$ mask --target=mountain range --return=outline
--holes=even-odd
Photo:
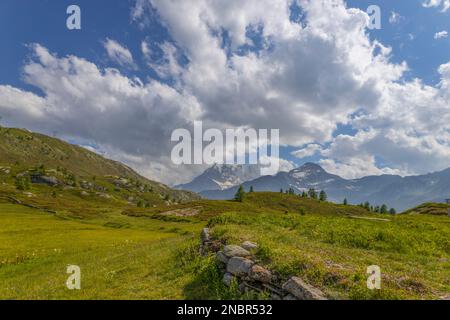
[[[450,198],[450,168],[439,172],[422,175],[402,177],[395,175],[368,176],[358,179],[346,179],[329,173],[320,166],[313,163],[308,163],[289,172],[280,172],[273,176],[263,176],[248,180],[242,183],[247,177],[238,175],[245,169],[241,167],[233,170],[231,166],[215,166],[209,169],[189,183],[177,187],[183,189],[197,192],[207,199],[232,199],[237,190],[238,186],[242,184],[247,191],[252,187],[257,191],[269,191],[276,192],[293,188],[296,193],[300,193],[309,189],[324,190],[327,194],[330,201],[341,202],[346,198],[349,203],[356,204],[368,201],[372,204],[377,205],[385,204],[398,210],[402,211],[426,202],[443,202],[446,198]],[[234,186],[225,188],[226,184],[235,182]],[[222,177],[221,172],[226,173]],[[216,183],[223,181],[228,183]]]
[[[203,191],[218,190],[225,190],[257,178],[260,177],[260,168],[255,165],[218,165],[216,164],[209,168],[204,172],[189,183],[175,186],[176,189],[187,190],[199,193]]]

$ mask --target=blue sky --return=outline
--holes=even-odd
[[[63,0],[59,1],[45,0],[3,0],[0,4],[0,37],[4,44],[0,54],[0,67],[2,71],[0,75],[0,83],[25,86],[20,77],[20,70],[29,53],[27,44],[36,42],[42,44],[62,56],[70,54],[80,56],[104,66],[109,65],[101,43],[106,38],[113,38],[127,46],[139,58],[141,40],[146,37],[155,42],[163,42],[171,37],[156,19],[144,30],[130,20],[130,8],[134,1],[130,0],[81,0],[75,1]],[[423,0],[404,1],[400,0],[348,0],[348,6],[366,10],[369,5],[376,4],[382,9],[382,30],[371,30],[372,39],[377,39],[393,48],[392,59],[397,62],[407,61],[411,69],[409,76],[418,77],[431,84],[435,83],[439,80],[437,70],[439,65],[449,60],[450,40],[437,41],[433,38],[435,33],[444,30],[450,30],[450,11],[438,14],[439,8],[429,9],[422,7]],[[78,4],[82,10],[82,31],[70,31],[64,26],[67,18],[65,10],[71,4]],[[389,23],[389,17],[393,11],[401,15],[399,23]],[[142,77],[156,76],[151,72],[141,70],[136,74]],[[410,35],[415,36],[412,41]]]
[[[177,63],[181,69],[188,69],[193,49],[183,44],[174,32],[176,28],[168,13],[162,13],[165,8],[151,8],[138,19],[132,20],[132,9],[137,4],[135,0],[58,1],[44,0],[37,1],[27,0],[2,0],[0,4],[0,38],[2,45],[0,52],[0,85],[13,87],[42,97],[46,97],[45,89],[34,82],[24,80],[23,67],[35,59],[30,44],[39,44],[60,59],[71,54],[94,64],[101,70],[108,68],[115,68],[125,77],[132,79],[138,78],[145,84],[155,81],[180,91],[177,75],[163,76],[154,68],[163,60],[165,52],[157,46],[166,43],[172,44],[177,52]],[[450,31],[450,11],[443,12],[441,7],[424,8],[424,0],[382,0],[347,0],[347,6],[358,8],[364,11],[370,5],[378,5],[382,11],[382,30],[371,30],[367,32],[371,41],[379,41],[385,46],[393,48],[389,58],[389,64],[398,65],[405,61],[409,67],[396,82],[409,82],[418,77],[423,85],[438,87],[442,77],[438,70],[440,66],[450,61],[450,39],[445,37],[435,40],[435,34],[442,31]],[[221,30],[222,47],[230,59],[234,56],[249,56],[253,53],[269,54],[271,47],[265,47],[261,29],[248,29],[246,36],[253,41],[252,44],[240,44],[237,49],[233,49],[226,18]],[[357,127],[357,123],[344,123],[337,121],[335,129],[330,137],[305,140],[304,146],[315,142],[327,150],[341,135],[353,137],[370,129],[370,125],[363,129]],[[373,151],[371,155],[378,169],[389,167],[388,172],[400,172],[417,173],[419,164],[409,164]],[[133,58],[133,66],[119,63],[110,57],[105,49],[105,42],[110,39],[129,50]],[[78,4],[82,12],[82,31],[71,31],[66,28],[66,8],[71,4]],[[303,145],[299,142],[283,148],[281,154],[283,158],[298,164],[309,161],[318,161],[331,156],[317,153],[300,159],[290,154]],[[98,146],[107,145],[111,148],[111,143],[104,143],[93,133],[89,136],[78,136],[71,131],[62,135],[71,141]],[[21,119],[6,116],[3,121],[12,125],[22,125]],[[150,58],[142,50],[143,40],[153,48]],[[299,16],[301,12],[298,7],[292,6],[291,19]],[[204,101],[210,102],[210,97],[200,97],[194,95],[200,104]],[[141,151],[133,152],[129,151],[131,156],[142,156]],[[44,124],[39,127],[46,129]],[[335,171],[340,169],[334,166]],[[394,14],[397,18],[392,20]],[[189,92],[195,89],[189,88]]]

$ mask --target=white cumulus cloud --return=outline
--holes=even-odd
[[[450,0],[428,0],[423,3],[423,5],[424,7],[429,8],[434,7],[438,7],[440,8],[442,12],[446,12],[450,7]]]
[[[441,31],[436,33],[435,32],[434,39],[439,40],[437,39],[447,38],[448,36],[448,32],[444,30],[445,31]]]
[[[104,46],[110,59],[116,63],[122,66],[130,66],[135,67],[135,66],[132,54],[129,49],[122,45],[117,42],[117,41],[107,38],[103,43]]]
[[[363,10],[348,8],[342,0],[300,0],[296,2],[304,14],[303,24],[290,20],[292,0],[226,0],[221,1],[201,0],[191,2],[180,0],[137,0],[131,18],[145,30],[148,21],[158,18],[171,37],[160,43],[151,43],[142,38],[141,50],[148,66],[167,82],[126,76],[114,68],[100,68],[92,62],[77,56],[60,57],[39,44],[31,46],[34,57],[24,65],[24,81],[40,90],[40,95],[9,86],[0,85],[0,111],[8,123],[44,132],[57,131],[64,137],[73,138],[88,146],[92,142],[104,152],[131,165],[149,177],[169,183],[185,182],[205,168],[200,166],[176,167],[170,160],[170,134],[176,128],[192,128],[193,121],[202,119],[205,127],[232,128],[280,129],[281,144],[299,148],[297,156],[303,157],[317,153],[323,157],[321,162],[325,168],[347,177],[356,177],[369,174],[396,173],[400,174],[423,173],[450,167],[450,64],[443,64],[439,69],[441,80],[437,86],[426,85],[420,79],[406,80],[403,74],[409,69],[406,63],[391,62],[392,49],[369,37],[367,26],[368,16]],[[132,53],[114,40],[107,39],[104,45],[112,61],[122,66],[135,65]],[[352,134],[335,133],[340,125],[350,126]],[[260,38],[259,44],[254,44],[253,37]],[[283,167],[289,168],[291,164],[283,161]],[[225,30],[229,41],[224,41]]]

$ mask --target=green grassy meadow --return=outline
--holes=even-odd
[[[222,274],[211,255],[205,258],[199,255],[200,231],[208,225],[214,238],[225,244],[239,244],[246,240],[258,242],[257,262],[273,271],[280,281],[296,275],[319,288],[331,299],[441,299],[450,297],[450,220],[447,216],[448,205],[425,204],[399,215],[374,214],[358,206],[342,205],[280,193],[253,193],[245,195],[243,202],[202,200],[193,193],[175,190],[143,177],[124,165],[104,158],[83,148],[71,145],[56,139],[24,130],[0,127],[0,299],[250,299],[264,299],[265,295],[241,295],[235,287],[227,288],[222,283]],[[367,266],[378,265],[382,272],[382,289],[373,291],[366,288]],[[81,267],[81,290],[69,290],[66,286],[68,264]]]
[[[297,275],[323,290],[329,296],[336,299],[439,299],[450,294],[450,219],[446,216],[436,216],[411,213],[397,216],[363,213],[358,216],[350,213],[347,206],[325,204],[336,208],[322,213],[317,210],[310,210],[312,204],[302,206],[301,213],[290,210],[277,214],[257,213],[253,214],[237,213],[228,213],[211,219],[209,223],[216,237],[224,239],[228,243],[240,243],[247,240],[255,241],[261,245],[257,254],[259,261],[285,278],[291,275]],[[367,268],[371,265],[378,265],[382,272],[382,289],[373,291],[366,288]],[[298,197],[285,195],[267,194],[262,198],[278,202],[284,198],[286,202],[290,202],[289,198]],[[254,195],[247,201],[256,201],[262,195]],[[305,199],[304,201],[319,204],[315,200]]]
[[[272,193],[248,194],[243,203],[228,201],[211,201],[201,200],[190,203],[152,208],[97,208],[90,215],[76,214],[62,210],[54,214],[5,202],[0,203],[0,299],[233,299],[250,298],[221,285],[221,276],[212,256],[203,258],[198,255],[199,234],[202,228],[208,225],[216,239],[232,244],[238,244],[245,240],[256,241],[261,246],[255,254],[259,263],[268,267],[282,279],[294,275],[299,276],[323,290],[332,299],[440,299],[450,293],[450,221],[447,217],[412,213],[395,216],[370,214],[360,207],[338,205],[289,195]],[[382,289],[373,291],[366,289],[366,268],[370,265],[380,265],[382,272]],[[79,265],[82,273],[82,290],[67,290],[65,283],[69,275],[65,273],[68,265]],[[195,216],[165,215],[165,212],[180,212],[192,208],[199,211]]]
[[[117,213],[112,213],[110,218],[106,220],[99,218],[88,221],[53,216],[20,206],[2,203],[0,209],[0,299],[179,299],[186,298],[184,288],[191,281],[190,276],[180,269],[174,268],[179,251],[196,238],[201,227],[199,223],[165,222],[152,219],[144,219],[128,218]],[[65,283],[69,275],[66,272],[67,265],[80,265],[82,276],[82,290],[67,290]]]

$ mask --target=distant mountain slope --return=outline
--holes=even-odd
[[[25,170],[43,165],[45,168],[54,170],[61,168],[81,179],[91,180],[92,178],[108,176],[127,179],[140,182],[140,184],[146,185],[156,193],[169,196],[175,199],[196,199],[198,196],[190,192],[173,190],[163,184],[146,179],[127,166],[119,162],[107,159],[82,147],[70,144],[55,138],[21,129],[9,128],[0,127],[0,167],[9,172],[9,167],[12,171]]]
[[[215,165],[209,168],[199,176],[189,183],[176,186],[174,187],[177,189],[187,190],[195,192],[199,192],[207,190],[224,190],[241,184],[247,181],[252,180],[260,176],[260,170],[258,166],[248,165]]]
[[[97,175],[107,175],[128,176],[138,178],[143,178],[128,167],[118,162],[106,159],[97,154],[79,146],[73,145],[52,137],[37,133],[33,133],[26,130],[10,128],[0,128],[0,163],[4,164],[19,163],[26,166],[34,166],[43,164],[49,167],[63,166],[73,173],[90,176]]]
[[[426,203],[419,206],[409,210],[404,213],[411,214],[423,214],[437,216],[445,216],[449,215],[450,205],[442,203]]]
[[[392,175],[370,176],[359,179],[347,180],[327,172],[317,164],[309,163],[289,172],[281,172],[274,176],[265,176],[243,183],[244,188],[248,191],[252,185],[255,191],[269,191],[276,192],[281,189],[285,190],[292,188],[298,193],[312,188],[326,191],[331,201],[340,202],[346,197],[350,203],[356,204],[367,201],[377,205],[386,204],[400,211],[408,209],[426,202],[441,202],[446,198],[450,198],[450,169],[430,174],[418,176],[403,177]],[[200,192],[201,196],[211,199],[231,199],[237,191],[237,186],[224,190],[207,190]]]

